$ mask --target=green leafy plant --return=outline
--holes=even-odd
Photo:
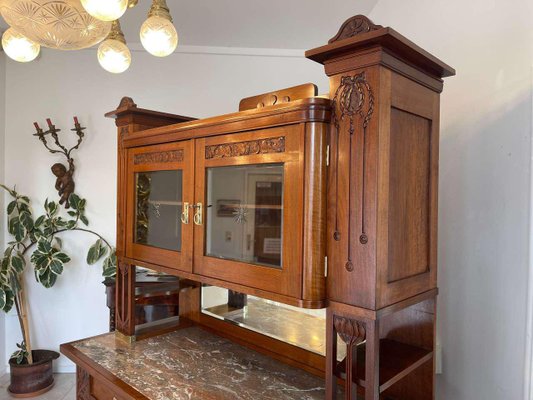
[[[70,231],[81,231],[96,236],[97,240],[90,248],[87,255],[87,264],[92,265],[103,259],[102,265],[104,277],[113,277],[116,273],[116,257],[115,250],[102,236],[88,228],[89,222],[85,214],[86,201],[73,193],[70,197],[70,209],[67,213],[68,217],[61,214],[61,207],[55,202],[46,200],[44,204],[45,214],[35,218],[32,211],[29,198],[18,193],[15,188],[11,189],[3,185],[0,185],[12,198],[7,206],[8,232],[14,239],[9,241],[0,261],[0,309],[7,313],[15,306],[24,340],[21,344],[17,344],[19,350],[13,354],[12,359],[16,359],[16,363],[32,362],[28,318],[27,318],[24,286],[22,276],[28,263],[33,266],[35,279],[45,287],[52,288],[63,271],[65,266],[71,261],[71,257],[62,249],[62,235]]]
[[[10,358],[16,362],[18,364],[22,364],[27,361],[29,357],[29,353],[27,349],[24,340],[21,344],[17,343],[16,345],[19,350],[15,351],[11,356]]]

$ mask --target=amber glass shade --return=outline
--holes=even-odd
[[[102,41],[108,34],[111,28],[111,22],[103,22],[89,15],[82,6],[79,0],[0,0],[0,13],[6,22],[18,32],[42,46],[64,50],[76,50],[90,47]]]

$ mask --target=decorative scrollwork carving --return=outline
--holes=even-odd
[[[168,151],[161,152],[143,153],[134,155],[134,165],[145,164],[170,163],[175,162],[179,162],[183,161],[184,157],[184,152],[183,149]]]
[[[363,342],[366,338],[366,331],[364,323],[362,323],[356,320],[348,318],[338,316],[334,316],[334,326],[336,331],[340,337],[347,345],[351,346],[356,345]]]
[[[121,138],[123,138],[129,134],[129,126],[122,126],[120,130],[120,134]]]
[[[134,290],[135,268],[123,262],[119,261],[117,268],[116,285],[116,289],[117,293],[122,293],[122,297],[118,298],[115,306],[116,316],[116,329],[122,333],[128,336],[133,334],[134,326],[132,326],[134,309]]]
[[[374,24],[370,19],[363,15],[356,15],[343,23],[336,36],[329,40],[330,44],[335,42],[341,40],[353,37],[357,35],[377,30],[382,28],[382,26]]]
[[[352,211],[353,207],[352,197],[352,189],[353,181],[352,176],[353,144],[355,133],[355,124],[357,117],[361,122],[363,141],[363,145],[361,149],[362,166],[361,209],[361,233],[359,237],[359,242],[364,245],[368,243],[368,238],[365,228],[365,195],[366,173],[366,131],[374,112],[375,101],[372,89],[367,79],[365,71],[352,76],[343,76],[334,96],[332,106],[332,121],[336,131],[336,167],[335,179],[336,195],[338,195],[339,183],[339,138],[345,131],[341,127],[342,122],[348,119],[349,123],[348,132],[350,140],[349,173],[349,193],[348,250],[348,259],[345,265],[346,270],[350,272],[354,270],[354,266],[352,261],[351,248],[353,233]],[[336,206],[335,217],[335,221],[334,240],[338,241],[342,238],[339,230],[338,211]]]
[[[221,144],[206,146],[205,151],[205,159],[225,158],[260,154],[277,153],[285,152],[285,137],[278,137],[274,138],[268,138],[242,142]]]

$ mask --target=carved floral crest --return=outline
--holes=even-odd
[[[349,38],[365,33],[380,29],[383,26],[374,24],[370,19],[363,15],[357,15],[344,22],[336,36],[329,40],[330,44],[337,41]]]

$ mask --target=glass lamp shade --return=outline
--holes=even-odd
[[[34,60],[38,55],[40,51],[40,45],[27,38],[11,27],[2,34],[2,46],[6,54],[12,59],[19,62],[29,62]]]
[[[125,12],[128,6],[128,0],[80,0],[85,10],[92,16],[102,21],[113,21],[119,19]]]
[[[127,46],[119,40],[112,39],[108,39],[100,44],[97,54],[100,65],[107,71],[113,73],[121,73],[127,70],[131,63],[131,53]]]
[[[141,25],[140,38],[143,47],[151,54],[158,57],[164,57],[169,55],[176,49],[178,42],[178,34],[172,22],[165,18],[157,16],[151,16]]]
[[[76,50],[90,47],[102,41],[108,34],[111,28],[111,22],[100,21],[86,12],[79,0],[0,0],[0,13],[6,22],[18,32],[42,46],[63,50]]]

